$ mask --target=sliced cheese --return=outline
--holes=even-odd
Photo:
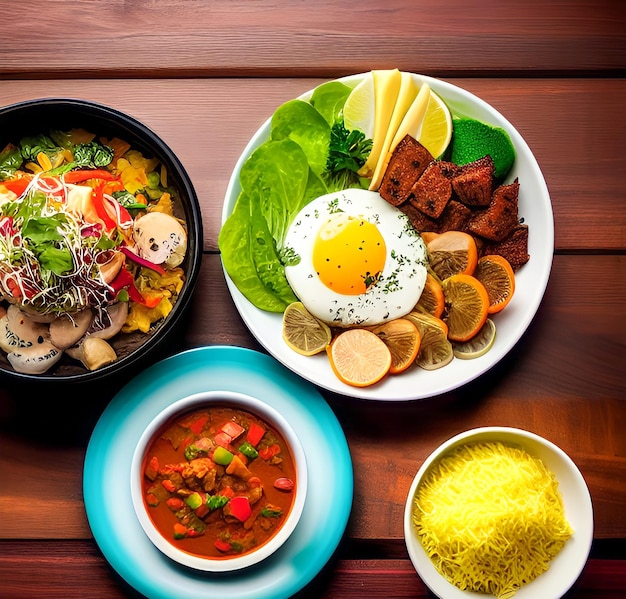
[[[372,75],[374,83],[374,100],[375,104],[373,146],[368,159],[358,173],[364,177],[371,177],[382,153],[388,129],[401,86],[402,78],[401,73],[397,68],[392,70],[373,70]]]

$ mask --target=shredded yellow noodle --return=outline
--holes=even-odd
[[[490,593],[501,599],[511,598],[521,586],[533,580],[548,569],[551,562],[574,532],[565,517],[563,504],[556,479],[541,461],[519,448],[498,442],[480,442],[457,447],[447,454],[429,470],[416,492],[413,517],[421,543],[437,569],[447,580],[462,590]]]

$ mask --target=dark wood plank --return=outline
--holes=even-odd
[[[69,597],[87,597],[94,599],[140,598],[139,594],[132,588],[107,564],[93,541],[52,542],[48,541],[1,541],[0,546],[0,577],[2,581],[3,595],[12,599],[31,599],[35,595],[53,599],[65,599]],[[296,597],[300,599],[341,599],[366,596],[373,599],[430,599],[432,595],[416,573],[409,559],[350,559],[340,551],[338,556]],[[626,560],[590,559],[578,580],[566,595],[566,599],[621,599],[626,585]]]
[[[624,6],[621,2],[573,0],[565,4],[531,0],[467,2],[463,0],[426,1],[388,0],[382,8],[379,0],[363,0],[356,5],[325,0],[314,3],[234,0],[179,2],[172,0],[76,0],[70,3],[59,0],[37,3],[28,19],[19,11],[9,11],[4,15],[3,42],[0,51],[0,74],[6,77],[87,76],[237,76],[250,74],[270,76],[330,76],[392,66],[431,74],[452,75],[471,72],[478,76],[503,71],[508,73],[567,72],[574,74],[600,70],[621,72],[625,69],[624,52],[626,47]]]
[[[519,130],[535,154],[545,177],[551,195],[555,220],[555,244],[558,251],[605,250],[626,250],[626,193],[622,175],[626,170],[626,157],[618,131],[626,131],[626,114],[621,106],[626,95],[626,79],[469,79],[449,80],[489,102]],[[0,105],[35,98],[54,96],[77,97],[104,103],[127,112],[153,128],[177,153],[191,176],[202,206],[205,232],[205,250],[215,250],[227,184],[238,157],[253,134],[280,104],[318,85],[323,79],[254,79],[210,80],[195,79],[130,81],[122,80],[82,81],[4,81],[0,87]]]
[[[518,426],[552,440],[572,457],[587,480],[595,507],[595,538],[626,538],[626,379],[622,376],[626,319],[624,298],[626,294],[625,256],[557,256],[544,302],[521,343],[490,372],[459,391],[428,400],[395,404],[358,400],[325,394],[345,431],[354,463],[355,499],[348,532],[352,539],[402,539],[402,510],[412,478],[427,455],[440,443],[464,429],[486,425]],[[8,382],[0,384],[0,479],[3,491],[0,502],[0,538],[86,538],[90,535],[82,505],[82,458],[96,420],[116,392],[134,373],[129,371],[108,387],[69,385],[58,390],[58,400],[52,402],[47,389]],[[218,255],[205,255],[200,281],[188,320],[177,338],[162,352],[166,355],[190,347],[221,344],[258,348],[228,297]],[[46,495],[41,495],[41,481],[46,480]]]

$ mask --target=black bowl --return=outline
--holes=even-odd
[[[187,252],[182,267],[185,273],[185,282],[177,300],[168,316],[155,324],[148,334],[138,332],[118,335],[109,342],[116,351],[118,358],[115,362],[94,371],[89,371],[79,362],[64,355],[59,362],[44,374],[37,375],[14,372],[4,353],[0,350],[0,374],[24,380],[41,381],[88,381],[109,377],[132,365],[144,360],[171,335],[190,302],[200,269],[203,249],[203,235],[201,211],[195,191],[189,176],[180,161],[164,141],[146,126],[134,118],[113,108],[93,102],[76,99],[58,98],[46,98],[21,102],[0,108],[0,150],[10,142],[14,143],[26,135],[45,133],[51,129],[64,130],[83,128],[100,136],[122,138],[146,156],[156,158],[166,165],[168,173],[168,183],[177,189],[181,204],[176,207],[179,216],[185,220],[187,225]]]

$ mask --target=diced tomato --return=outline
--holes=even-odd
[[[225,497],[229,497],[229,498],[234,496],[234,492],[232,488],[230,487],[224,487],[218,494]]]
[[[200,434],[204,426],[208,420],[208,414],[206,414],[201,416],[196,420],[189,426],[190,430],[196,435]]]
[[[247,433],[247,439],[250,444],[256,447],[264,435],[266,431],[264,428],[256,423],[251,423]]]
[[[167,506],[173,511],[177,511],[183,508],[184,504],[183,500],[177,497],[173,497],[166,500],[166,502]]]
[[[225,553],[231,550],[231,544],[227,542],[220,539],[216,539],[214,543],[214,546],[221,552]]]
[[[155,455],[149,461],[145,469],[145,475],[148,479],[154,481],[158,473],[159,468],[159,464],[158,459]]]
[[[165,479],[160,482],[164,489],[165,489],[169,492],[175,492],[176,488],[176,487],[172,481],[168,479]]]
[[[277,443],[270,446],[259,450],[259,455],[262,459],[266,460],[270,459],[281,452],[280,447]]]
[[[152,493],[148,493],[146,496],[146,503],[151,507],[157,507],[160,503],[158,498]]]
[[[221,426],[220,430],[230,436],[233,440],[240,436],[245,431],[244,427],[233,421],[229,421]]]

